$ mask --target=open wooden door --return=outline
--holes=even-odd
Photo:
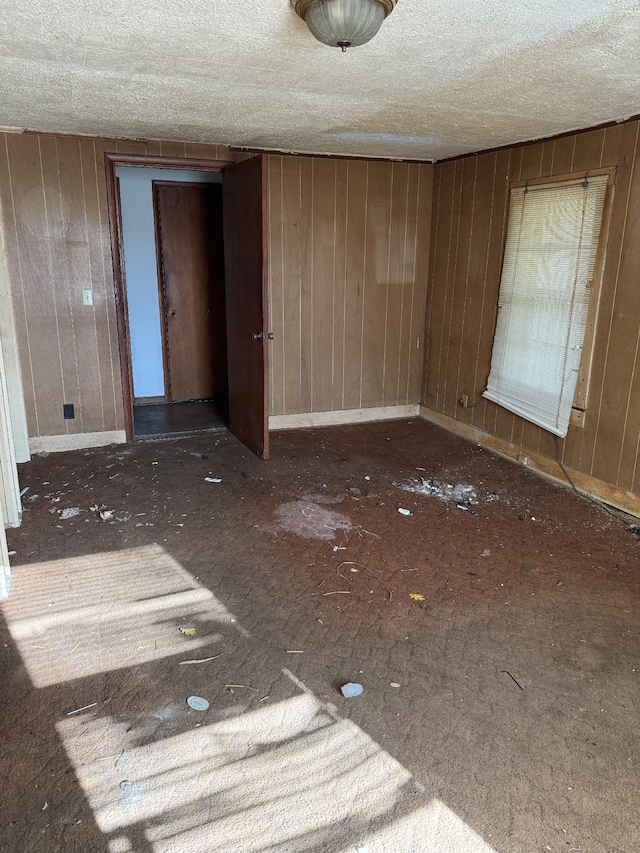
[[[154,204],[162,300],[165,389],[167,402],[224,398],[227,394],[227,371],[222,196],[221,184],[153,181]]]
[[[265,460],[269,455],[268,430],[268,352],[266,212],[266,157],[262,155],[229,166],[223,170],[223,202],[229,405],[229,429],[244,444]]]

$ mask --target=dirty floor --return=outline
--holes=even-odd
[[[640,850],[639,646],[640,538],[594,504],[420,420],[272,434],[272,459],[265,464],[225,433],[36,457],[19,471],[25,509],[22,529],[8,531],[15,579],[13,596],[2,605],[0,850],[10,853],[187,853],[312,853],[414,853],[528,853],[533,852],[630,853]],[[363,685],[363,695],[344,700],[339,688],[349,681]]]

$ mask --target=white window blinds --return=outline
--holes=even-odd
[[[484,397],[561,437],[566,436],[578,374],[587,318],[589,290],[593,275],[608,178],[601,176],[512,189],[506,242],[499,298],[499,306],[489,379]]]

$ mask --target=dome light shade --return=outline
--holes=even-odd
[[[296,12],[307,24],[315,38],[327,45],[341,48],[344,52],[349,47],[361,45],[371,40],[379,30],[384,20],[396,5],[397,0],[291,0]]]

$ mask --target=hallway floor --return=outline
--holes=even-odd
[[[145,439],[163,437],[170,435],[189,435],[201,432],[225,429],[228,423],[228,404],[226,398],[216,400],[202,400],[134,406],[134,432],[136,439]]]
[[[259,853],[532,853],[629,853],[640,848],[639,636],[640,540],[625,524],[587,501],[422,420],[272,433],[270,462],[255,457],[226,432],[51,455],[20,467],[25,509],[23,527],[8,531],[14,574],[14,594],[3,604],[0,713],[3,792],[0,849],[9,853]],[[363,695],[344,700],[339,690],[347,681],[363,684]],[[192,709],[188,697],[207,700],[208,710]]]

